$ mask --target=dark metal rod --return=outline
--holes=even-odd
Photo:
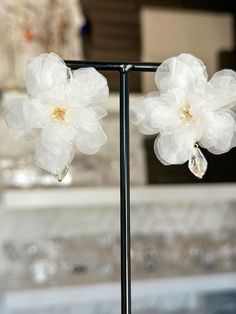
[[[80,69],[78,68],[92,67],[96,68],[98,70],[119,71],[122,67],[123,66],[127,66],[129,67],[128,71],[145,72],[155,72],[160,64],[161,63],[141,62],[130,63],[128,62],[119,62],[91,61],[72,61],[69,60],[65,61],[68,67],[69,67],[73,70]]]
[[[129,97],[128,76],[129,66],[124,65],[121,69],[120,74],[120,220],[121,254],[121,314],[131,314],[131,269],[130,246],[130,181],[129,150]]]

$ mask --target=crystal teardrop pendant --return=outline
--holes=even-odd
[[[56,179],[60,182],[62,182],[62,181],[65,177],[67,175],[69,167],[68,169],[67,165],[65,168],[54,175]]]
[[[207,161],[205,157],[199,148],[197,144],[196,144],[194,148],[194,150],[188,162],[188,166],[191,172],[197,177],[201,179],[202,179],[207,169]]]

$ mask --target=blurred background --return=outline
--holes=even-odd
[[[96,156],[77,155],[63,183],[58,183],[54,177],[35,167],[33,156],[34,142],[14,141],[0,116],[0,314],[120,314],[119,205],[119,101],[118,97],[119,81],[117,73],[104,73],[108,80],[111,93],[106,105],[109,114],[102,124],[110,140]],[[190,174],[187,165],[166,167],[160,164],[153,152],[153,136],[145,137],[131,125],[131,168],[132,262],[133,314],[236,314],[236,176],[236,149],[225,155],[215,156],[204,152],[208,162],[208,170],[203,180],[199,181]],[[41,53],[54,51],[65,59],[129,61],[150,61],[161,62],[167,58],[183,52],[192,53],[206,62],[209,75],[222,68],[236,69],[235,30],[235,10],[233,1],[187,0],[53,0],[0,0],[0,85],[1,105],[13,98],[26,95],[24,80],[24,66],[28,59]],[[154,74],[130,73],[130,104],[135,103],[142,94],[156,89],[153,83]]]

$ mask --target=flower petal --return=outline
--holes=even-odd
[[[107,140],[107,137],[104,131],[99,122],[97,114],[90,106],[85,108],[74,108],[70,113],[71,118],[71,122],[73,126],[76,130],[77,134],[74,141],[80,151],[86,154],[93,154],[99,151],[102,145],[104,145]]]
[[[162,93],[160,96],[161,98],[164,102],[166,106],[173,109],[177,112],[185,105],[186,101],[186,94],[184,90],[179,88],[172,88],[174,89],[169,89],[166,93]]]
[[[73,78],[71,82],[67,85],[66,91],[67,99],[71,101],[76,100],[74,103],[75,106],[83,104],[84,105],[93,104],[105,101],[109,94],[109,90],[106,78],[96,70],[93,68],[82,68],[73,72]]]
[[[36,96],[40,93],[45,91],[49,89],[54,85],[61,84],[65,85],[67,81],[68,70],[64,62],[60,57],[53,53],[48,54],[42,54],[34,58],[26,65],[25,72],[26,86],[28,91],[31,96]]]
[[[94,154],[98,152],[101,148],[101,146],[105,144],[107,140],[107,137],[103,129],[100,125],[101,124],[97,123],[96,128],[96,130],[93,128],[90,133],[87,128],[87,130],[80,128],[78,129],[78,133],[75,139],[75,143],[80,151],[86,154]]]
[[[105,117],[106,115],[107,117],[107,111],[104,107],[97,105],[93,105],[95,106],[91,106],[91,109],[95,111],[93,112],[95,112],[98,119],[101,119]]]
[[[40,137],[37,142],[36,146],[35,155],[35,159],[38,166],[43,169],[55,175],[56,174],[63,170],[68,166],[69,166],[74,156],[74,147],[72,143],[66,143],[52,144],[49,146],[45,146],[43,141],[41,137]]]
[[[157,138],[154,143],[154,150],[157,157],[164,165],[178,164],[182,164],[186,162],[190,157],[192,153],[194,148],[194,144],[196,143],[196,133],[195,129],[181,128],[173,132],[168,132],[170,133],[165,132],[160,134]]]
[[[223,70],[216,72],[212,77],[209,82],[209,88],[212,92],[213,96],[216,96],[212,99],[211,104],[214,110],[215,109],[223,107],[231,108],[235,106],[236,104],[236,72],[231,70]],[[210,89],[211,86],[213,88]]]
[[[52,145],[59,145],[63,144],[72,143],[76,135],[76,129],[71,125],[67,123],[54,122],[50,122],[45,128],[44,127],[41,133],[41,140],[45,147],[49,147]]]
[[[44,127],[48,122],[50,118],[48,111],[42,103],[37,99],[27,99],[23,104],[23,111],[25,120],[28,125],[31,129],[40,129]]]
[[[70,120],[71,123],[76,129],[81,128],[90,132],[95,131],[97,128],[98,120],[96,112],[90,107],[84,107],[86,108],[80,107],[82,108],[70,108],[69,112]]]
[[[225,111],[209,111],[204,114],[203,129],[203,133],[202,137],[200,141],[200,145],[206,148],[211,152],[215,154],[221,154],[226,152],[230,150],[234,146],[236,146],[235,140],[236,124],[236,115],[231,110]]]
[[[66,103],[65,94],[65,86],[62,84],[57,84],[55,85],[54,85],[50,88],[44,91],[37,96],[37,97],[45,107],[46,108],[51,108],[57,106],[63,105]]]
[[[184,91],[176,88],[177,89],[172,89],[165,93],[158,96],[148,96],[144,98],[136,105],[131,108],[131,121],[138,126],[141,132],[145,134],[155,134],[159,132],[166,131],[170,131],[176,129],[181,123],[180,109],[185,105],[186,100],[186,96]]]
[[[160,105],[153,111],[150,123],[152,127],[158,129],[158,132],[167,131],[172,131],[178,128],[178,127],[181,123],[181,119],[180,118],[174,110],[166,106]]]
[[[160,91],[165,92],[169,89],[174,88],[180,88],[185,90],[191,88],[195,87],[199,84],[206,83],[207,79],[207,75],[206,68],[202,61],[190,54],[180,54],[179,56],[170,58],[164,61],[159,67],[156,72],[155,80],[156,84]]]
[[[74,108],[73,113],[71,116],[71,122],[76,129],[77,135],[74,141],[80,151],[87,154],[93,154],[99,151],[102,145],[107,141],[107,137],[105,133],[98,120],[97,115],[92,109],[88,107],[86,108]]]
[[[18,139],[24,137],[29,131],[30,133],[30,127],[27,122],[25,118],[24,111],[24,105],[25,99],[16,99],[4,105],[3,116],[3,117],[6,123],[9,128],[12,135],[15,139]]]
[[[181,108],[185,105],[186,101],[186,96],[184,90],[180,89],[175,88],[175,89],[168,90],[168,92],[161,94],[160,99],[156,98],[157,102],[156,107],[152,113],[150,123],[152,127],[157,128],[159,132],[163,131],[167,131],[169,132],[174,130],[178,128],[182,121],[181,116]]]
[[[159,103],[161,104],[159,105],[163,105],[163,102],[160,97],[145,97],[147,98],[143,98],[135,105],[131,106],[130,111],[130,118],[133,124],[138,126],[139,129],[141,133],[146,134],[155,134],[159,132],[159,131],[158,127],[152,126],[151,123],[152,116]]]

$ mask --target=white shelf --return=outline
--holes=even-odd
[[[5,306],[8,311],[27,311],[39,309],[43,312],[44,309],[64,307],[69,304],[79,309],[82,306],[89,308],[92,304],[95,309],[98,304],[105,306],[107,304],[119,307],[120,291],[120,283],[106,283],[100,284],[84,285],[76,287],[70,287],[30,290],[14,292],[10,292],[5,295]],[[235,290],[236,286],[236,273],[230,273],[228,274],[219,274],[200,276],[194,276],[166,279],[159,279],[135,281],[132,284],[133,295],[132,296],[134,304],[142,302],[148,303],[153,297],[160,301],[164,299],[157,299],[163,296],[167,298],[169,307],[176,308],[182,302],[189,304],[193,299],[197,302],[197,297],[196,293],[212,293],[229,291]],[[91,313],[90,311],[86,312]]]
[[[0,199],[0,210],[18,210],[22,209],[27,210],[43,209],[69,207],[82,207],[104,206],[119,205],[119,187],[106,187],[70,188],[49,189],[14,190],[2,191]],[[178,202],[196,202],[200,203],[221,202],[227,202],[227,203],[236,201],[236,184],[190,184],[186,185],[157,185],[133,187],[131,190],[131,201],[132,205],[136,205],[162,203],[166,203],[170,204]]]

